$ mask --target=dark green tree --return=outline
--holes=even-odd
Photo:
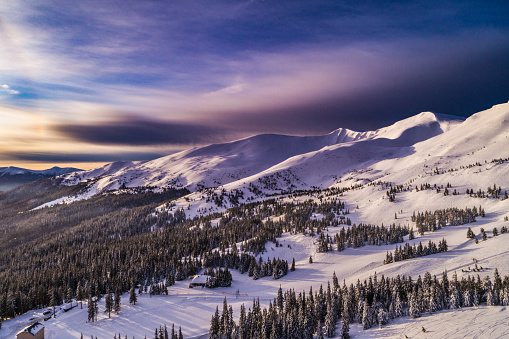
[[[104,311],[108,313],[108,318],[111,318],[111,312],[113,309],[113,297],[110,289],[109,287],[105,298],[105,308],[107,309]]]
[[[115,289],[114,300],[114,304],[113,308],[114,310],[117,314],[120,312],[121,298],[121,293],[118,287]]]
[[[134,283],[133,283],[130,290],[130,295],[129,300],[130,304],[136,305],[137,299],[137,295],[136,295]]]

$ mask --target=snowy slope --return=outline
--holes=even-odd
[[[486,217],[462,226],[450,226],[419,236],[410,243],[447,240],[449,252],[383,265],[386,252],[394,250],[394,245],[369,246],[337,252],[317,253],[315,239],[301,234],[284,234],[279,240],[281,248],[267,242],[265,256],[296,260],[297,270],[278,280],[265,277],[256,281],[234,270],[232,287],[211,290],[189,289],[187,279],[171,287],[169,296],[142,296],[137,306],[127,305],[127,295],[123,296],[121,313],[109,319],[102,313],[97,323],[86,323],[86,310],[76,309],[45,322],[47,338],[87,337],[112,338],[115,333],[137,338],[152,337],[155,328],[163,324],[181,326],[186,338],[206,338],[212,314],[226,296],[237,321],[241,303],[250,308],[254,297],[259,297],[262,305],[267,307],[280,286],[285,290],[308,291],[310,286],[315,290],[330,280],[333,272],[348,284],[365,279],[375,274],[388,276],[411,275],[414,279],[428,271],[439,277],[444,270],[457,273],[459,278],[477,274],[462,271],[473,265],[473,257],[485,268],[479,275],[492,277],[496,267],[502,275],[509,275],[508,246],[509,234],[493,235],[493,227],[509,226],[509,199],[479,198],[465,194],[466,188],[486,190],[494,184],[509,192],[509,102],[476,114],[462,122],[431,113],[424,113],[376,131],[356,134],[352,132],[346,137],[337,139],[334,133],[327,136],[306,138],[282,137],[279,143],[285,145],[287,159],[268,160],[262,164],[249,164],[250,168],[264,168],[274,161],[280,161],[265,169],[235,181],[231,179],[216,191],[243,190],[246,198],[261,199],[249,190],[249,184],[257,185],[268,193],[284,190],[289,185],[302,188],[318,185],[322,187],[347,187],[362,183],[358,188],[344,192],[340,197],[350,211],[349,218],[355,223],[412,225],[411,216],[414,211],[432,211],[449,207],[484,206]],[[79,177],[67,176],[70,181],[92,179],[91,183],[98,191],[104,187],[115,187],[121,174],[127,184],[150,182],[159,164],[159,176],[170,168],[188,183],[207,182],[208,176],[202,172],[211,166],[210,177],[220,174],[219,168],[242,168],[237,156],[253,161],[270,153],[271,141],[280,136],[260,136],[227,144],[210,146],[143,163],[114,163]],[[509,336],[507,307],[482,307],[445,311],[415,319],[405,317],[392,321],[382,329],[362,330],[357,323],[351,326],[352,338],[427,338],[500,338]],[[198,191],[179,201],[174,208],[185,207],[187,215],[201,214],[213,207],[213,203],[204,201],[205,191]],[[34,311],[3,323],[0,338],[10,338],[20,329],[30,323],[30,318],[39,313]],[[383,183],[410,188],[397,194],[393,203],[386,196],[387,187],[375,183]],[[321,191],[300,196],[281,196],[282,200],[320,201]],[[476,244],[465,236],[469,226],[479,238],[481,227],[486,230],[489,238]],[[313,144],[309,151],[291,155],[301,139]],[[185,167],[178,169],[177,159],[196,166],[193,171],[185,172]],[[443,188],[448,184],[460,194],[444,196]],[[418,190],[414,187],[429,183],[443,189]],[[275,189],[263,187],[265,177],[277,183]],[[327,231],[332,237],[342,227],[330,227]],[[237,289],[248,296],[236,297],[232,295]],[[313,256],[314,264],[308,264],[309,256]],[[426,327],[427,333],[421,333],[421,327]],[[99,309],[105,310],[103,300]],[[258,155],[253,149],[262,149]],[[159,182],[168,182],[162,176]],[[105,175],[97,181],[97,175]]]
[[[117,162],[95,169],[79,173],[74,173],[63,176],[65,185],[74,185],[80,182],[87,182],[89,187],[88,193],[83,196],[128,187],[145,186],[187,188],[191,191],[233,183],[251,177],[255,178],[298,165],[308,159],[315,165],[328,158],[336,163],[341,162],[341,167],[327,166],[314,169],[314,173],[323,169],[328,181],[310,180],[303,182],[301,186],[330,184],[330,179],[342,169],[346,169],[350,166],[356,166],[368,160],[380,159],[389,155],[396,147],[406,147],[440,134],[457,126],[462,120],[457,117],[435,114],[427,112],[398,122],[391,126],[368,132],[357,132],[341,128],[327,135],[321,136],[303,137],[267,134],[252,137],[224,144],[217,144],[185,151],[151,161],[141,162]],[[380,153],[380,148],[392,150],[388,152]]]
[[[509,174],[509,166],[505,163],[500,164],[492,163],[492,159],[509,158],[509,102],[473,115],[465,121],[449,120],[443,116],[431,113],[423,113],[401,121],[389,127],[378,130],[374,135],[358,140],[324,147],[320,150],[294,156],[264,171],[220,187],[215,190],[216,194],[222,191],[243,191],[246,199],[258,200],[264,197],[252,193],[254,187],[265,194],[276,194],[290,190],[335,187],[346,187],[358,184],[366,184],[373,181],[384,181],[399,185],[409,184],[411,180],[413,186],[429,182],[445,185],[450,182],[463,192],[468,188],[483,188],[504,182]],[[223,210],[212,205],[203,203],[202,192],[197,192],[178,202],[175,208],[189,208],[191,215],[205,209]],[[382,197],[382,193],[362,200],[367,203]],[[361,192],[363,196],[374,190],[367,188]],[[439,176],[432,173],[439,167]],[[478,162],[481,166],[467,167]]]
[[[394,277],[398,274],[411,275],[414,279],[428,271],[439,277],[443,271],[457,272],[459,278],[474,274],[460,271],[472,265],[472,256],[486,269],[479,273],[481,278],[487,275],[492,276],[496,267],[502,275],[509,274],[509,262],[505,259],[509,253],[507,246],[509,233],[493,237],[489,230],[506,224],[497,213],[488,213],[486,218],[480,218],[476,223],[459,226],[450,226],[414,239],[416,243],[430,240],[437,242],[445,236],[450,247],[448,252],[399,262],[387,265],[382,264],[386,251],[393,251],[395,245],[367,246],[355,249],[349,248],[342,252],[317,253],[313,238],[300,235],[284,234],[280,241],[284,247],[276,247],[270,242],[266,245],[267,251],[263,256],[279,257],[288,260],[295,258],[297,270],[278,280],[267,277],[254,281],[246,275],[232,269],[233,282],[231,287],[215,289],[188,288],[189,280],[178,282],[169,289],[169,296],[140,296],[137,305],[128,305],[128,294],[123,295],[121,313],[112,315],[110,320],[104,312],[104,297],[99,304],[100,314],[96,323],[87,323],[86,302],[82,309],[76,308],[45,322],[47,339],[78,338],[82,332],[85,338],[96,336],[100,339],[111,339],[114,333],[131,338],[153,338],[154,329],[165,324],[171,327],[172,322],[181,327],[186,338],[206,338],[211,316],[217,306],[221,309],[224,297],[234,309],[234,315],[237,322],[241,303],[251,308],[253,298],[259,297],[262,307],[268,305],[276,295],[279,285],[285,290],[292,288],[297,292],[309,290],[311,285],[316,292],[320,285],[326,285],[335,271],[340,281],[345,280],[347,284],[354,283],[359,279],[363,280],[375,274]],[[509,333],[506,321],[509,312],[505,307],[482,307],[476,308],[467,308],[455,311],[444,311],[414,319],[407,317],[396,319],[380,330],[375,328],[364,331],[359,324],[351,324],[352,338],[406,338],[457,338],[472,337],[485,338],[501,338]],[[0,332],[0,338],[12,338],[17,331],[30,323],[31,318],[39,316],[43,311],[33,311],[3,323]],[[476,244],[465,236],[469,226],[478,236],[481,226],[488,230],[488,240]],[[352,209],[351,217],[357,221],[362,219],[361,213]],[[334,235],[341,227],[329,227],[328,233]],[[420,332],[422,325],[428,330],[427,336]],[[238,289],[244,295],[237,298],[234,294]],[[307,262],[311,254],[314,260],[313,265]],[[507,199],[502,207],[507,211]],[[415,201],[421,203],[425,199]]]

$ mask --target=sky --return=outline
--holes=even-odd
[[[372,130],[424,111],[466,116],[509,100],[509,3],[505,1],[224,1],[200,0],[148,1],[72,1],[0,0],[0,166],[16,166],[41,169],[59,165],[88,169],[116,160],[148,160],[197,146],[230,141],[260,133],[277,133],[295,135],[323,135],[341,127],[359,130]]]

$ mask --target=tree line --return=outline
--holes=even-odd
[[[422,242],[419,242],[419,245],[415,244],[412,247],[408,242],[403,246],[396,246],[395,252],[387,252],[386,257],[383,263],[387,264],[400,261],[434,254],[448,251],[448,246],[446,241],[447,240],[443,239],[439,242],[438,246],[430,240],[427,245],[422,246]]]
[[[446,271],[439,279],[428,272],[414,280],[411,276],[399,276],[388,278],[375,276],[348,286],[344,283],[340,285],[334,273],[332,285],[328,283],[326,289],[321,286],[319,290],[314,292],[311,287],[307,295],[304,291],[297,294],[293,289],[283,293],[281,289],[268,307],[261,309],[258,299],[254,299],[252,306],[248,309],[242,304],[238,321],[235,323],[232,307],[228,305],[225,297],[222,313],[217,308],[211,319],[208,338],[215,339],[259,338],[276,339],[302,338],[307,339],[329,337],[349,338],[350,323],[360,323],[365,330],[375,326],[382,327],[395,318],[406,316],[416,318],[426,313],[433,313],[441,310],[477,306],[484,303],[489,306],[501,305],[505,306],[509,305],[509,276],[501,277],[495,268],[493,280],[488,276],[482,279],[470,276],[459,279],[455,272],[450,279]]]

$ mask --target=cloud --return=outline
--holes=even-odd
[[[30,108],[36,119],[27,116],[21,124],[17,115],[5,118],[5,105],[1,108],[0,145],[10,150],[14,139],[20,154],[51,154],[58,151],[70,153],[86,145],[88,152],[102,151],[113,156],[115,148],[123,155],[134,149],[156,154],[163,148],[179,148],[229,140],[258,133],[323,134],[340,127],[374,129],[425,110],[466,116],[499,102],[506,102],[508,92],[509,22],[505,16],[507,5],[476,4],[472,2],[449,1],[439,4],[422,1],[369,3],[355,1],[279,2],[247,1],[243,2],[217,1],[212,7],[208,1],[163,2],[157,1],[129,2],[121,6],[115,1],[103,1],[99,7],[82,0],[71,3],[61,0],[46,2],[29,0],[22,3],[0,1],[0,71],[3,83],[16,85],[16,90],[0,85],[0,92],[19,95],[1,96],[11,107]],[[29,137],[30,130],[43,143]]]
[[[5,154],[5,158],[6,158],[18,161],[23,161],[49,163],[60,163],[101,162],[124,161],[141,161],[155,159],[169,154],[166,153],[142,152],[122,152],[100,153],[74,153],[70,154],[68,153],[46,152],[17,152],[13,153],[9,153]]]
[[[19,91],[11,89],[9,85],[4,84],[0,86],[0,91],[5,92],[12,95],[16,95],[20,93]]]
[[[152,120],[145,120],[135,117],[99,124],[63,124],[53,127],[56,131],[76,141],[91,143],[96,144],[113,145],[145,146],[150,145],[199,145],[222,141],[225,139],[225,131],[219,128],[210,126],[186,123],[160,121]]]

